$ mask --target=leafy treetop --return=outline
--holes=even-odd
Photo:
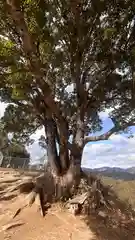
[[[10,104],[6,110],[3,120],[6,124],[7,131],[14,132],[14,138],[21,137],[22,142],[28,142],[30,134],[40,127],[44,125],[47,138],[47,142],[52,150],[57,143],[59,146],[59,155],[64,154],[64,159],[67,159],[69,149],[73,155],[83,148],[87,142],[108,139],[111,134],[122,131],[135,124],[134,78],[135,42],[135,23],[134,19],[135,5],[135,1],[128,0],[126,1],[117,0],[116,2],[109,0],[81,0],[77,1],[53,0],[43,1],[27,0],[23,1],[15,0],[8,0],[4,2],[0,0],[0,31],[1,35],[0,40],[0,96],[2,101]],[[102,129],[102,122],[99,117],[99,113],[107,108],[113,108],[110,117],[115,125],[109,132],[97,137],[92,137],[87,135]],[[49,135],[50,128],[52,133]]]

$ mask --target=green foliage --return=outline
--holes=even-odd
[[[104,39],[108,39],[113,37],[115,33],[116,34],[117,33],[117,29],[115,28],[106,28],[104,31]]]
[[[29,142],[31,143],[30,135],[34,133],[37,128],[40,127],[41,124],[32,108],[30,110],[29,107],[24,105],[19,106],[17,105],[10,104],[6,109],[5,114],[2,118],[2,122],[4,122],[4,126],[5,130],[9,133],[9,132],[13,134],[13,138],[24,144],[28,143]]]
[[[28,165],[30,161],[30,155],[27,151],[25,147],[22,143],[15,141],[16,140],[12,138],[10,141],[8,134],[5,130],[5,127],[1,122],[0,127],[0,150],[3,154],[4,158],[3,159],[2,166],[5,167],[10,163],[10,166],[13,167],[17,168],[19,167],[23,167],[23,165],[28,166]],[[24,163],[25,161],[25,165]]]

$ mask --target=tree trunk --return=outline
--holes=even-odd
[[[55,134],[55,127],[52,119],[47,119],[45,122],[45,131],[47,139],[47,154],[50,165],[53,171],[54,172],[58,175],[60,175],[61,171],[62,171],[61,166],[60,160],[58,154],[56,145]]]
[[[68,145],[67,144],[66,149],[64,148],[61,149],[60,141],[59,139],[60,137],[56,124],[52,118],[48,118],[45,122],[45,131],[47,139],[47,149],[48,161],[49,161],[52,173],[55,180],[56,186],[56,194],[58,199],[62,197],[67,196],[72,193],[73,188],[75,190],[80,182],[81,165],[82,151],[83,153],[82,140],[81,129],[79,128],[77,132],[76,140],[73,145],[72,144],[73,148],[70,152],[68,149]],[[77,138],[81,135],[81,141]],[[56,142],[58,144],[58,148],[56,144]],[[68,143],[68,138],[67,141]]]
[[[60,126],[57,126],[56,123],[53,118],[49,117],[47,117],[44,122],[45,131],[47,139],[47,153],[50,164],[54,172],[58,175],[62,175],[67,172],[68,168],[69,170],[70,163],[68,145],[68,140],[66,135],[63,137],[64,139],[64,144],[60,144],[63,142],[63,140],[61,140],[61,135],[60,137],[59,130]],[[67,132],[67,129],[64,131]]]
[[[81,158],[79,159],[77,159],[73,156],[71,156],[71,160],[70,165],[66,173],[59,175],[61,176],[55,175],[54,174],[54,178],[56,183],[56,193],[57,199],[64,198],[69,198],[76,190],[80,182],[81,176]]]
[[[61,163],[59,157],[55,148],[54,142],[51,142],[50,144],[49,140],[47,144],[48,159],[51,169],[51,173],[53,176],[54,181],[55,185],[55,194],[57,199],[64,198],[64,197],[69,198],[78,186],[80,182],[81,171],[81,153],[76,156],[77,155],[72,156],[74,155],[69,156],[70,158],[70,163],[69,167],[66,172],[62,170]]]

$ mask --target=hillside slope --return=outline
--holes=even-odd
[[[88,168],[83,168],[83,171],[87,173],[92,173],[100,175],[100,176],[111,177],[115,179],[128,180],[135,180],[135,169],[134,167],[125,169],[120,168],[116,167],[103,167],[99,168],[92,169]]]
[[[104,205],[97,209],[90,210],[91,195],[88,202],[86,202],[86,209],[84,205],[84,211],[81,216],[76,216],[72,215],[69,211],[62,207],[60,203],[54,204],[51,207],[46,213],[44,218],[39,214],[39,210],[38,205],[34,204],[30,207],[24,208],[17,217],[13,220],[13,216],[17,209],[21,207],[24,200],[25,196],[21,194],[13,196],[12,194],[8,195],[5,199],[2,197],[2,183],[0,186],[0,239],[5,240],[24,240],[22,239],[29,240],[58,240],[63,239],[68,240],[77,240],[81,239],[90,240],[128,240],[126,239],[135,240],[135,221],[132,214],[132,210],[127,208],[127,206],[118,200],[115,195],[109,196],[110,202],[113,206],[112,209]],[[29,173],[27,172],[25,173],[8,170],[4,170],[0,169],[0,183],[6,179],[13,177],[13,175],[19,176],[26,175],[36,175],[39,173]],[[7,224],[18,223],[19,220],[21,222],[20,226],[13,227],[9,230],[3,230]],[[9,182],[4,186],[4,191],[9,188]],[[80,190],[83,190],[81,184],[80,186]],[[101,184],[101,192],[103,187],[104,188]],[[94,201],[99,200],[95,198]]]

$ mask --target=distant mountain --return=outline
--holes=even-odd
[[[111,168],[109,167],[102,167],[100,168],[91,169],[89,168],[83,168],[83,171],[87,173],[87,174],[90,173],[94,173],[102,176],[111,177],[115,179],[128,180],[135,180],[135,167],[133,167],[125,169],[120,168],[116,167]]]
[[[135,167],[132,167],[127,169],[129,173],[135,174]]]

